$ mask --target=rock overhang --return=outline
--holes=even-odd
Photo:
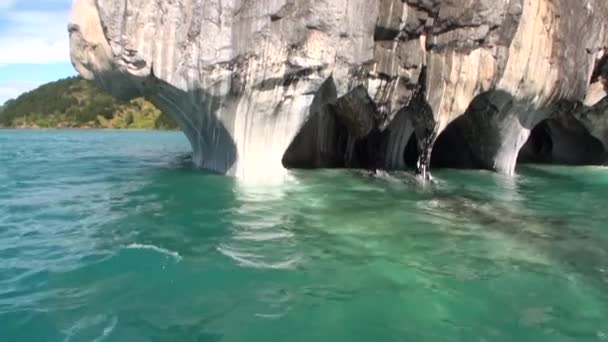
[[[461,117],[464,144],[469,146],[480,167],[513,174],[519,152],[536,125],[557,115],[558,103],[580,104],[571,112],[591,134],[606,144],[606,88],[596,86],[603,81],[603,49],[608,45],[605,18],[608,13],[608,4],[601,0],[578,2],[539,0],[472,0],[452,1],[382,0],[375,2],[360,0],[320,0],[210,1],[150,2],[143,0],[75,0],[70,27],[72,62],[83,76],[94,79],[115,95],[126,98],[145,94],[176,120],[193,145],[194,159],[199,166],[245,179],[281,179],[287,150],[300,165],[338,165],[346,167],[405,168],[403,153],[412,135],[416,137],[418,152],[417,173],[429,178],[432,152],[438,137],[453,122]],[[316,139],[302,139],[303,130],[312,136]]]

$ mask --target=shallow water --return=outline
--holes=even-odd
[[[72,131],[0,131],[0,341],[561,341],[608,341],[608,169],[528,166],[518,170],[518,177],[508,178],[482,171],[436,171],[437,185],[422,187],[405,172],[371,178],[349,170],[293,172],[284,184],[272,186],[247,186],[231,179],[194,170],[188,159],[189,146],[180,133]]]

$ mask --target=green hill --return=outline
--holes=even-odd
[[[31,128],[104,128],[127,129],[175,129],[176,125],[171,119],[161,112],[151,103],[142,98],[135,99],[128,102],[123,102],[115,99],[99,88],[93,82],[77,77],[69,78],[46,84],[32,91],[25,93],[14,100],[10,100],[0,107],[0,127]]]

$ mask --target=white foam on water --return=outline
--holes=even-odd
[[[101,342],[105,340],[110,336],[115,329],[118,323],[118,317],[113,317],[108,326],[105,327],[101,335],[97,338],[92,341],[94,342]]]
[[[277,314],[267,314],[257,313],[253,315],[258,318],[273,320],[278,319],[283,317],[284,315],[283,313]]]
[[[267,262],[259,260],[261,256],[249,253],[239,252],[231,249],[224,246],[219,246],[217,249],[219,252],[237,262],[240,266],[249,268],[264,269],[294,269],[302,258],[298,256],[288,260],[279,262]]]
[[[87,330],[93,328],[97,326],[101,326],[105,321],[109,321],[107,325],[104,328],[99,337],[95,338],[92,342],[101,342],[105,340],[112,334],[116,327],[118,323],[118,317],[115,316],[108,320],[108,318],[102,315],[91,317],[85,317],[79,320],[71,327],[65,331],[66,337],[65,335],[64,342],[69,342],[79,334],[81,334]]]
[[[237,220],[238,219],[232,220],[232,224],[236,227],[251,230],[257,230],[272,229],[278,226],[283,223],[283,221],[274,217],[260,217],[264,214],[259,214],[257,215],[249,215],[248,220],[243,219]]]
[[[268,241],[293,238],[294,234],[293,233],[285,232],[268,232],[264,233],[260,232],[256,232],[248,233],[242,232],[235,235],[234,239],[238,240],[257,241]]]
[[[164,248],[153,245],[141,244],[137,243],[133,243],[129,245],[124,248],[128,249],[149,250],[157,252],[173,258],[178,262],[182,261],[182,257],[178,252],[169,250]]]

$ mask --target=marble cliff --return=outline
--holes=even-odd
[[[117,97],[128,98],[145,95],[176,120],[192,144],[195,162],[201,167],[246,179],[277,179],[289,168],[354,167],[377,169],[415,169],[422,178],[429,178],[431,165],[488,169],[512,175],[518,160],[585,164],[605,163],[608,144],[608,55],[608,1],[602,0],[128,0],[75,0],[69,28],[72,62],[81,75],[94,80]]]

